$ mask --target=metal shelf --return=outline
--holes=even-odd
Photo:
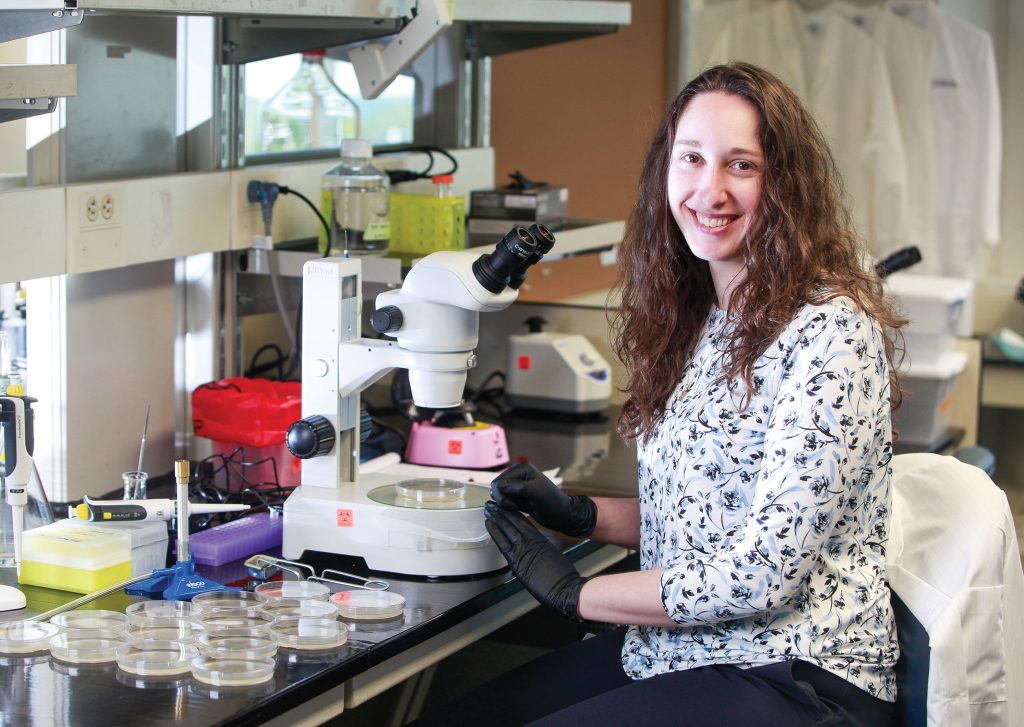
[[[13,120],[51,112],[55,107],[58,98],[76,95],[77,89],[77,67],[73,65],[0,65],[0,122]]]

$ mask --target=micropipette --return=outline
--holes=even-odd
[[[33,467],[32,456],[34,445],[33,413],[30,405],[37,400],[30,396],[0,396],[0,422],[3,426],[5,460],[3,468],[0,472],[4,477],[8,503],[12,509],[12,519],[16,573],[20,575],[22,555],[22,535],[24,523],[24,509],[28,501],[27,491]]]
[[[177,515],[177,500],[167,499],[121,500],[93,500],[86,496],[83,503],[76,506],[72,512],[78,519],[91,521],[112,522],[123,522],[149,520],[169,520]],[[191,515],[244,511],[250,509],[250,505],[213,503],[190,503],[187,510]]]

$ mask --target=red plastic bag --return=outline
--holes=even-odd
[[[253,447],[263,447],[282,444],[289,426],[301,417],[301,382],[281,382],[240,377],[232,377],[200,386],[192,394],[193,429],[196,435],[219,442],[233,443]]]

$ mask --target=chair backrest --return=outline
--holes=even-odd
[[[930,649],[927,631],[902,600],[893,592],[890,597],[896,624],[900,654],[895,670],[897,683],[896,722],[900,727],[925,727],[927,723],[928,681],[929,673]]]
[[[928,725],[1024,725],[1024,578],[1011,514],[1005,495],[982,470],[947,456],[912,454],[893,457],[893,495],[886,565],[888,585],[928,633],[927,718]],[[924,657],[917,653],[908,655],[911,660]]]

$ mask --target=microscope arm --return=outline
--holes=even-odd
[[[415,352],[402,348],[393,341],[369,339],[360,339],[339,344],[339,360],[346,362],[339,370],[338,394],[343,397],[360,392],[393,368],[405,368],[409,370],[410,380],[418,404],[432,408],[446,408],[460,405],[468,370],[475,365],[476,359],[473,351],[440,352]]]

